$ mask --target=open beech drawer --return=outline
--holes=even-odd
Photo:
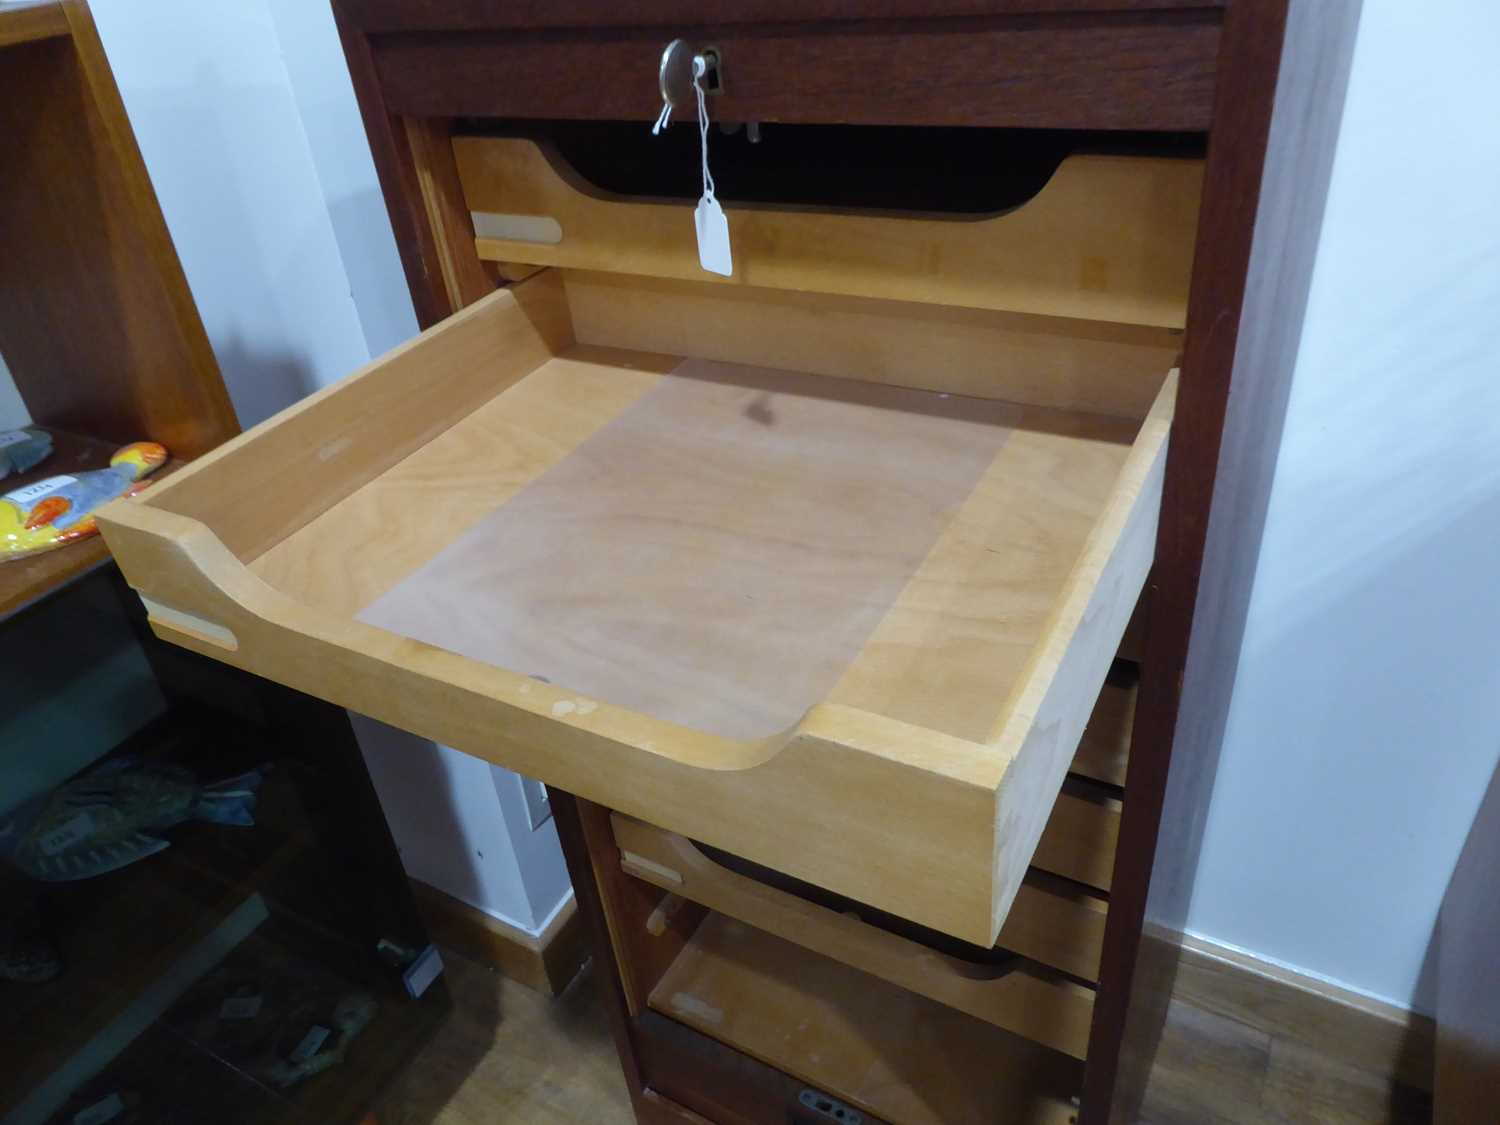
[[[1150,564],[1174,388],[1175,324],[1186,288],[1186,260],[1168,284],[1145,230],[1188,243],[1194,221],[1143,192],[1115,242],[1084,245],[1071,289],[1051,259],[1042,263],[1067,315],[1012,311],[1003,293],[1033,294],[1027,258],[1005,242],[1048,197],[981,224],[1000,278],[978,308],[914,284],[911,302],[861,295],[860,269],[828,266],[804,288],[770,270],[763,286],[625,274],[630,258],[575,259],[596,269],[551,268],[484,300],[100,517],[107,541],[163,638],[543,780],[643,820],[973,943],[992,945],[1027,870]],[[749,239],[736,252],[748,276],[772,249]]]

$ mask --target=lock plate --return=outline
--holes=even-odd
[[[698,48],[684,39],[673,39],[664,50],[659,65],[659,86],[663,100],[675,109],[691,107],[695,101],[693,82],[693,59],[701,54],[705,64],[703,86],[705,93],[711,96],[722,92],[723,87],[721,58],[718,49],[713,47]]]

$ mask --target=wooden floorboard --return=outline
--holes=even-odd
[[[379,1125],[482,1125],[493,1122],[525,1122],[529,1125],[628,1125],[632,1120],[627,1093],[589,966],[557,999],[550,999],[450,951],[444,951],[455,1007],[445,1026],[387,1092],[378,1110]],[[1394,1090],[1378,1075],[1354,1067],[1292,1038],[1264,1033],[1228,1016],[1199,1009],[1179,999],[1173,1002],[1144,1108],[1143,1125],[1416,1125],[1430,1121],[1430,1104],[1424,1094],[1401,1087]]]
[[[442,950],[454,1006],[447,1023],[387,1091],[374,1112],[379,1125],[490,1125],[502,1122],[530,1125],[629,1125],[633,1120],[627,1090],[590,970],[581,973],[559,997],[551,998],[449,950]]]

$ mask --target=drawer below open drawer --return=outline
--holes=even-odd
[[[979,1019],[1080,1059],[1085,1057],[1093,1010],[1094,991],[1049,969],[1058,969],[1086,980],[1097,979],[1106,908],[1102,899],[1040,879],[1023,884],[1001,932],[998,951],[936,949],[866,922],[846,904],[822,904],[786,891],[714,860],[687,839],[615,813],[612,826],[625,873]]]
[[[264,423],[155,488],[100,513],[105,536],[159,636],[946,933],[990,945],[1019,888],[1150,565],[1173,391],[1170,339],[1151,330],[875,300],[545,273],[481,301],[354,376]],[[631,329],[694,322],[695,354],[669,356],[613,347],[622,308]]]
[[[808,1084],[816,1093],[829,1095],[889,1125],[1076,1125],[1084,1066],[1079,1060],[1055,1051],[722,914],[709,913],[667,967],[649,996],[649,1008]],[[785,1120],[818,1120],[801,1113]]]

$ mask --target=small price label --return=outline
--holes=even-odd
[[[103,1125],[119,1116],[125,1109],[123,1100],[117,1092],[110,1095],[75,1113],[72,1119],[74,1125]]]
[[[33,436],[24,430],[12,430],[10,431],[0,432],[0,450],[29,440]]]
[[[727,217],[717,199],[706,193],[700,200],[695,210],[695,223],[701,267],[706,271],[725,276],[733,276],[733,266]]]
[[[403,980],[410,995],[414,998],[420,998],[435,980],[442,974],[444,966],[436,946],[428,945],[403,974]]]
[[[22,507],[28,507],[37,501],[69,485],[76,483],[75,476],[61,475],[42,480],[4,494],[4,498]]]
[[[262,997],[258,994],[247,996],[232,996],[227,998],[222,1002],[219,1013],[219,1020],[250,1020],[255,1018],[260,1012],[262,1005]]]
[[[313,1025],[290,1054],[290,1060],[299,1063],[307,1061],[319,1052],[331,1033],[331,1029],[318,1025]]]
[[[39,850],[48,857],[55,856],[77,843],[91,836],[95,830],[91,814],[87,811],[83,811],[41,836],[38,841]]]

